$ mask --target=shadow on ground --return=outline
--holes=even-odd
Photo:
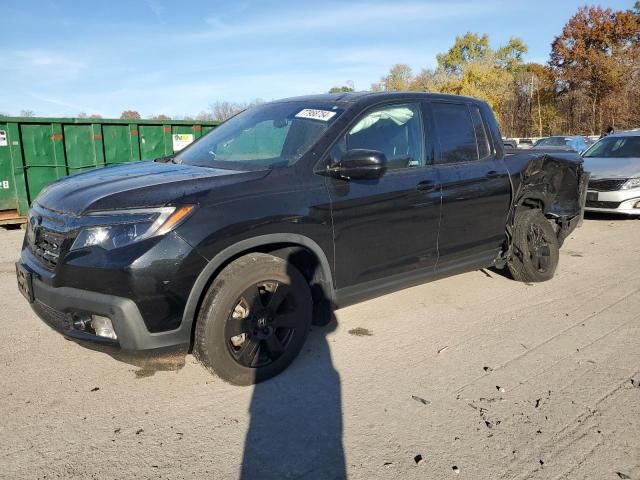
[[[342,414],[340,378],[332,363],[329,346],[326,335],[336,327],[335,318],[325,327],[313,327],[305,346],[299,357],[285,372],[270,380],[256,385],[250,406],[250,425],[246,436],[241,475],[241,480],[266,479],[346,479],[345,461],[342,440]]]

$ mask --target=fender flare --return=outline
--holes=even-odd
[[[188,298],[183,314],[180,330],[191,333],[202,297],[211,281],[225,263],[232,258],[243,252],[247,252],[253,249],[271,244],[292,244],[299,245],[308,249],[318,258],[320,271],[320,283],[325,293],[326,297],[333,300],[335,296],[332,270],[325,254],[321,247],[314,241],[303,235],[287,233],[261,235],[242,240],[222,250],[210,260],[195,281]]]

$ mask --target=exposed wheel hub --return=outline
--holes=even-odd
[[[268,281],[259,283],[250,287],[241,294],[228,320],[225,330],[225,335],[230,352],[235,360],[243,366],[252,367],[263,367],[274,361],[284,353],[290,342],[295,328],[295,302],[287,285],[274,281]]]

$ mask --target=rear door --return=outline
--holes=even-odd
[[[436,162],[442,187],[442,206],[438,250],[438,270],[461,265],[487,262],[494,258],[504,240],[506,220],[511,200],[511,187],[508,172],[503,160],[497,158],[488,123],[475,103],[434,101],[428,103],[436,135]]]

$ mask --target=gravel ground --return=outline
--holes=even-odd
[[[592,217],[565,242],[556,278],[543,284],[519,284],[493,271],[478,271],[413,288],[337,311],[337,324],[313,330],[304,352],[282,376],[255,387],[233,387],[212,376],[189,355],[180,369],[164,371],[142,369],[76,345],[50,330],[33,313],[16,290],[13,263],[17,258],[22,231],[0,231],[0,287],[3,293],[0,327],[0,478],[244,478],[284,478],[513,479],[640,479],[640,220]]]

